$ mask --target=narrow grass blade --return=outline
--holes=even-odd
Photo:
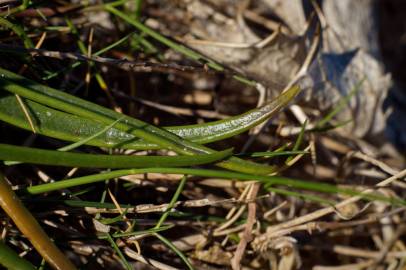
[[[60,151],[70,151],[85,144],[94,139],[100,136],[109,130],[113,128],[115,124],[116,124],[124,118],[123,116],[121,119],[118,119],[111,124],[105,127],[101,130],[86,138],[78,141],[72,144],[65,146],[56,150]]]
[[[172,132],[184,138],[192,140],[199,143],[208,143],[228,138],[246,131],[270,118],[287,106],[288,103],[299,93],[300,89],[297,85],[293,87],[281,94],[273,100],[258,108],[246,112],[240,115],[228,118],[224,120],[216,121],[198,125],[175,127],[167,128]]]
[[[10,9],[8,9],[0,13],[0,17],[10,16],[14,14],[25,10],[32,4],[30,0],[23,0],[20,5],[14,8]]]
[[[2,241],[0,241],[0,264],[8,269],[13,270],[34,270],[36,269],[31,263],[26,260],[22,258],[13,250],[9,247]]]
[[[173,196],[165,212],[164,212],[159,220],[156,225],[155,228],[160,228],[165,221],[168,216],[169,216],[170,212],[176,203],[186,183],[187,177],[185,176],[183,176],[174,195]]]
[[[310,190],[325,193],[337,194],[339,193],[354,196],[360,196],[366,200],[374,200],[386,202],[395,205],[406,205],[406,200],[395,198],[382,196],[374,194],[365,194],[349,188],[339,188],[330,184],[307,181],[283,177],[277,176],[272,176],[256,175],[220,170],[219,170],[184,168],[144,168],[140,169],[118,170],[115,171],[75,178],[29,187],[25,190],[31,194],[36,194],[88,184],[104,181],[104,180],[134,174],[155,173],[178,174],[190,175],[206,177],[245,181],[258,181],[263,183],[266,188],[277,185],[306,190]]]
[[[34,48],[34,45],[29,37],[28,37],[23,28],[16,23],[14,21],[13,23],[0,16],[0,25],[2,25],[10,29],[18,36],[22,39],[25,47],[28,48]]]
[[[301,130],[297,139],[293,147],[292,151],[297,151],[302,143],[305,131],[306,131],[306,127],[308,122],[307,119],[306,119],[301,128]],[[289,162],[295,157],[291,156],[287,158],[285,162],[286,165],[289,165]]]
[[[3,144],[0,144],[0,160],[6,160],[17,161],[36,164],[60,166],[79,167],[104,168],[129,168],[152,167],[157,167],[168,166],[175,167],[199,165],[209,163],[223,159],[231,155],[233,151],[227,150],[210,154],[194,155],[193,157],[183,156],[136,156],[114,155],[85,154],[77,153],[63,152],[52,150],[48,150]]]
[[[325,204],[329,206],[335,205],[334,204],[335,202],[334,201],[325,199],[315,195],[310,194],[306,194],[302,192],[296,192],[278,188],[268,187],[265,189],[269,192],[274,192],[278,194],[284,195],[290,197],[295,197],[309,201],[313,201],[319,203]]]
[[[337,106],[334,107],[333,110],[324,117],[317,123],[315,128],[319,129],[323,128],[326,124],[332,120],[334,116],[338,114],[341,110],[343,110],[345,106],[349,103],[350,99],[360,90],[363,83],[366,79],[367,78],[364,78],[358,82],[349,93],[348,95],[341,98],[338,102]]]
[[[110,234],[107,233],[106,235],[106,239],[108,240],[112,247],[119,257],[120,257],[121,261],[127,270],[129,270],[133,269],[130,265],[121,251],[115,242],[110,235]]]
[[[235,155],[238,156],[242,156],[259,157],[271,157],[284,156],[288,156],[300,154],[306,154],[310,152],[304,151],[268,151],[266,152],[262,152],[246,153],[242,153]]]
[[[183,253],[174,245],[167,239],[161,235],[157,233],[154,233],[154,237],[155,236],[178,255],[190,270],[194,270],[194,268],[192,265]]]
[[[224,71],[225,69],[222,65],[187,47],[183,45],[177,43],[165,37],[159,33],[141,23],[139,20],[134,19],[112,6],[107,4],[105,7],[106,10],[119,17],[125,21],[151,37],[172,49],[184,55],[189,58],[202,63],[213,69],[217,71]],[[241,75],[234,75],[233,78],[239,81],[251,86],[255,86],[256,82],[249,79]]]
[[[166,226],[162,226],[159,228],[153,228],[146,230],[135,231],[131,232],[117,233],[112,234],[111,237],[115,238],[124,237],[128,237],[142,235],[149,235],[157,232],[161,232],[169,229],[174,227],[174,225],[164,225]],[[107,237],[102,235],[102,236],[97,237],[100,239],[104,239]]]

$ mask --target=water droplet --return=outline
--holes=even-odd
[[[114,136],[114,130],[113,129],[109,129],[105,134],[106,134],[106,138],[109,139]]]

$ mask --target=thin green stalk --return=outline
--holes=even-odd
[[[134,19],[120,11],[114,7],[110,5],[105,5],[105,9],[115,15],[119,17],[128,23],[132,25],[144,33],[150,36],[156,40],[176,51],[198,62],[202,62],[209,67],[217,71],[224,71],[225,69],[223,66],[210,59],[195,51],[187,47],[177,43],[165,37],[159,33],[146,26],[139,21]],[[255,86],[257,83],[240,75],[234,75],[233,78],[251,86]]]
[[[284,195],[291,198],[294,197],[295,197],[299,198],[324,204],[331,206],[336,202],[322,198],[321,197],[310,194],[306,194],[301,192],[296,192],[288,190],[277,188],[272,187],[268,187],[265,189],[269,192],[274,192],[281,195]]]
[[[154,228],[160,228],[165,221],[168,216],[169,216],[170,212],[173,208],[178,200],[178,199],[180,195],[183,190],[186,183],[187,177],[185,176],[183,176],[174,195],[173,196],[165,212],[164,212]]]
[[[135,3],[135,19],[138,20],[140,19],[141,15],[141,10],[143,1],[141,0],[136,0]]]
[[[143,230],[130,232],[119,233],[115,233],[111,236],[115,238],[123,237],[127,237],[143,235],[150,235],[154,233],[159,232],[165,231],[169,229],[174,227],[174,225],[167,225],[157,228],[151,228],[147,230]],[[105,237],[101,236],[100,235],[99,239],[103,239]]]
[[[10,16],[25,10],[29,7],[30,1],[31,0],[23,0],[21,4],[22,5],[20,5],[16,7],[11,9],[12,10],[7,10],[0,13],[0,18]]]
[[[110,235],[111,234],[106,233],[105,235],[107,240],[108,240],[112,247],[120,258],[121,260],[121,261],[127,270],[129,270],[133,269],[130,265],[121,251],[113,239]]]
[[[161,235],[157,233],[154,233],[154,237],[155,236],[160,240],[167,246],[176,253],[187,266],[189,270],[194,270],[194,268],[192,265],[183,253],[174,245],[167,239]]]
[[[310,152],[306,151],[267,151],[265,152],[260,152],[248,153],[244,153],[236,154],[236,156],[242,156],[259,157],[272,157],[283,156],[287,156],[301,154],[307,154]]]
[[[37,194],[88,184],[104,181],[105,179],[116,178],[127,175],[137,174],[154,173],[179,174],[199,176],[213,178],[218,178],[245,181],[259,181],[265,184],[265,188],[278,185],[305,190],[309,190],[327,193],[336,194],[340,193],[353,196],[361,196],[364,200],[381,201],[396,205],[406,205],[406,201],[401,199],[382,196],[374,194],[363,194],[360,192],[347,188],[339,188],[333,185],[289,178],[277,176],[270,176],[256,175],[220,170],[219,170],[184,168],[144,168],[138,169],[119,170],[81,177],[68,179],[50,183],[29,187],[25,190],[31,194]]]
[[[81,146],[86,144],[90,141],[100,136],[107,131],[112,128],[120,121],[125,117],[121,117],[123,118],[118,119],[109,125],[105,127],[99,131],[88,137],[71,144],[67,145],[56,150],[60,151],[70,151]]]
[[[331,121],[332,118],[336,115],[342,110],[343,110],[345,106],[349,103],[350,99],[360,90],[362,85],[366,79],[367,78],[362,78],[358,83],[354,85],[353,89],[349,92],[347,96],[342,97],[338,102],[337,106],[335,106],[331,112],[330,112],[317,123],[315,129],[320,129],[324,127],[327,123]]]
[[[198,61],[202,60],[206,62],[208,66],[218,71],[223,71],[224,69],[223,67],[209,59],[205,57],[199,53],[186,47],[175,42],[165,37],[138,21],[132,18],[120,11],[110,5],[105,5],[105,9],[115,15],[121,18],[138,29],[139,30],[165,45],[190,58],[194,60]]]
[[[193,157],[183,156],[137,156],[115,155],[86,154],[78,153],[64,152],[52,150],[45,150],[41,149],[18,146],[4,144],[0,144],[0,160],[8,160],[37,164],[74,167],[107,168],[129,168],[154,167],[171,166],[175,167],[199,165],[209,163],[223,159],[231,154],[231,150],[227,150],[211,154],[195,155]]]
[[[292,151],[297,151],[299,148],[303,140],[304,134],[306,130],[306,125],[307,127],[308,120],[306,119],[301,128],[301,130],[297,139],[293,147]],[[290,161],[295,157],[291,156],[286,159],[285,164],[288,165]]]
[[[1,25],[10,29],[18,36],[22,39],[24,44],[26,48],[34,48],[34,45],[29,37],[28,37],[23,28],[16,23],[12,23],[4,18],[0,16],[0,25]]]

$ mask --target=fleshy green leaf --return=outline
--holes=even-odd
[[[180,137],[166,130],[159,128],[137,119],[126,116],[111,110],[98,105],[29,80],[21,76],[0,68],[0,75],[3,79],[0,78],[0,86],[5,90],[42,104],[83,118],[92,119],[108,125],[117,120],[123,118],[121,122],[117,123],[115,127],[119,130],[126,132],[149,142],[160,146],[160,148],[173,150],[179,154],[192,155],[207,153],[215,153],[216,151]],[[272,166],[264,165],[243,160],[236,157],[230,157],[229,159],[218,163],[215,165],[231,170],[255,174],[266,174],[273,173],[276,169]],[[294,87],[286,96],[285,105],[298,93],[299,89]],[[250,127],[243,127],[247,129]]]

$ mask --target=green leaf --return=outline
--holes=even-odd
[[[135,169],[119,170],[92,175],[53,182],[30,187],[25,190],[31,194],[37,194],[62,189],[68,188],[80,185],[89,184],[123,176],[134,174],[155,173],[178,174],[227,179],[245,181],[258,181],[264,183],[265,189],[278,185],[303,190],[310,190],[319,192],[335,194],[339,193],[354,196],[359,196],[366,200],[386,202],[395,205],[406,205],[406,201],[405,200],[393,197],[389,197],[371,193],[366,194],[349,188],[340,188],[330,184],[314,182],[305,180],[301,180],[277,176],[272,176],[256,175],[220,170],[185,168],[144,168],[140,169]]]
[[[299,91],[299,87],[293,87],[265,105],[227,119],[196,125],[192,125],[168,127],[163,128],[181,137],[200,144],[204,144],[221,140],[240,134],[259,124],[273,116],[286,106],[296,95]],[[89,119],[80,117],[53,109],[30,100],[25,101],[26,106],[32,114],[32,118],[36,121],[35,125],[39,134],[69,141],[78,141],[89,137],[105,128],[105,124]],[[148,150],[161,148],[157,144],[149,143],[144,140],[139,140],[133,135],[129,133],[123,132],[115,128],[110,128],[105,133],[98,137],[88,141],[86,144],[103,147],[116,147],[128,149]],[[0,120],[10,123],[24,129],[31,130],[30,126],[14,95],[5,95],[0,98]]]
[[[13,270],[34,270],[36,269],[31,263],[26,260],[22,258],[13,250],[9,247],[2,241],[0,241],[0,264],[8,269]]]
[[[111,110],[68,94],[34,82],[16,74],[0,68],[0,86],[5,90],[40,103],[53,108],[70,113],[83,118],[92,119],[107,125],[123,117],[123,115]],[[116,128],[152,143],[159,145],[161,149],[169,149],[184,155],[192,155],[206,153],[215,153],[216,151],[193,142],[179,137],[175,134],[149,124],[137,119],[125,116],[122,122],[117,123]],[[229,159],[218,163],[215,165],[231,170],[255,174],[269,174],[275,172],[275,167],[251,162],[234,157],[230,157]],[[293,88],[286,96],[285,103],[289,102],[298,92],[299,88]]]
[[[171,167],[191,166],[209,163],[223,159],[232,154],[232,150],[227,150],[210,154],[195,155],[191,157],[187,156],[137,156],[115,155],[88,154],[65,152],[52,150],[48,150],[3,144],[0,144],[0,160],[10,160],[37,164],[63,166],[76,167],[107,168],[131,168],[154,167],[170,166]]]

